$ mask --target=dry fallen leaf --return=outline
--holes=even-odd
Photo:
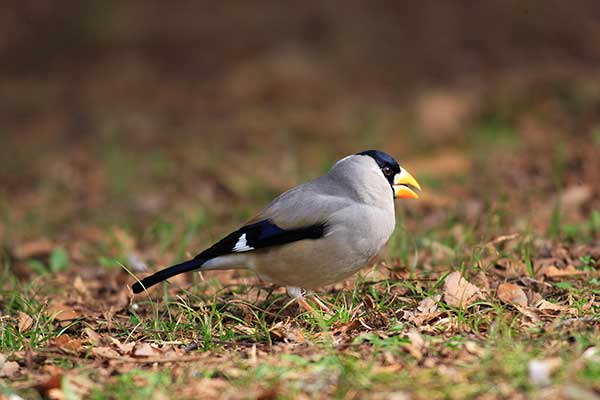
[[[4,361],[4,356],[0,354],[0,377],[11,378],[13,378],[19,373],[20,367],[18,363],[14,361]]]
[[[427,324],[441,316],[445,314],[445,311],[438,311],[431,313],[419,313],[411,315],[406,318],[415,325],[420,327],[425,328],[424,324]]]
[[[407,335],[411,343],[404,344],[404,348],[417,360],[421,360],[423,356],[423,352],[422,351],[425,345],[425,341],[422,335],[415,329],[410,329]]]
[[[591,187],[586,185],[580,186],[570,186],[563,190],[560,194],[560,200],[561,208],[569,210],[575,209],[579,207],[587,201],[593,195],[593,191]]]
[[[543,273],[546,277],[553,279],[554,278],[559,278],[569,276],[582,275],[587,273],[581,270],[576,269],[573,265],[568,265],[565,269],[560,269],[555,266],[550,266],[545,269]]]
[[[569,308],[568,307],[563,305],[552,303],[544,299],[542,299],[535,303],[535,307],[540,310],[543,311],[551,311],[560,312],[565,311]]]
[[[60,349],[66,352],[71,353],[78,353],[82,346],[82,339],[80,338],[72,339],[68,334],[63,334],[59,336],[52,339],[51,343]]]
[[[62,327],[66,326],[74,320],[78,318],[82,317],[82,315],[74,310],[70,307],[62,304],[54,304],[49,307],[46,311],[49,316],[59,322]]]
[[[96,345],[100,340],[101,336],[91,328],[89,327],[85,327],[87,328],[84,328],[83,332],[87,337],[89,341],[92,345]]]
[[[360,322],[356,318],[344,323],[341,322],[334,324],[331,331],[332,335],[336,335],[345,334],[349,331],[355,329],[360,326]]]
[[[474,302],[477,298],[480,292],[480,290],[461,276],[460,272],[456,271],[447,276],[444,281],[444,299],[447,304],[454,307],[464,307]]]
[[[482,290],[484,292],[488,292],[490,288],[490,281],[487,275],[483,271],[479,271],[470,279],[472,279],[472,283]]]
[[[18,331],[22,333],[26,332],[30,329],[33,324],[34,320],[27,314],[20,311],[18,313]]]
[[[43,256],[47,255],[51,253],[54,247],[54,243],[47,239],[40,239],[38,240],[32,241],[20,244],[14,248],[13,252],[16,258],[21,259],[26,259],[39,256]]]
[[[437,318],[445,312],[441,311],[438,311],[438,303],[441,299],[442,295],[435,295],[423,299],[417,307],[417,312],[411,312],[406,315],[406,318],[410,321],[416,326],[421,326],[426,323],[432,320]]]
[[[95,347],[93,348],[92,349],[92,353],[96,356],[101,358],[105,358],[112,359],[118,358],[121,356],[115,350],[109,347]]]
[[[527,266],[523,261],[505,257],[499,259],[494,262],[494,268],[496,273],[506,278],[511,278],[520,277],[527,274]]]
[[[482,357],[485,353],[483,349],[474,342],[472,341],[466,341],[464,345],[466,351],[470,353],[479,357]]]
[[[38,390],[44,397],[52,399],[65,399],[62,390],[61,390],[64,373],[63,369],[58,369],[55,373],[51,374],[46,380],[40,383],[37,387]]]
[[[274,336],[280,338],[284,338],[285,336],[285,332],[287,327],[285,326],[283,321],[279,321],[273,325],[269,329],[269,333]]]
[[[432,313],[436,311],[438,306],[437,305],[438,303],[441,299],[441,295],[433,295],[435,296],[430,296],[425,298],[421,301],[417,307],[418,310],[422,313]]]
[[[87,301],[87,300],[91,300],[91,297],[90,292],[86,284],[81,277],[82,276],[76,276],[73,282],[73,286],[76,291]]]
[[[533,308],[521,306],[517,304],[512,305],[522,314],[526,317],[526,320],[522,321],[522,327],[527,325],[531,327],[535,326],[540,320],[540,316],[539,311]]]
[[[146,343],[138,343],[134,347],[132,355],[138,357],[151,357],[161,353],[159,351],[151,346],[150,344]]]
[[[499,299],[505,303],[513,305],[517,305],[525,307],[528,305],[528,300],[526,295],[524,291],[518,286],[514,284],[508,283],[504,283],[498,286],[497,295]]]
[[[131,342],[127,343],[117,343],[116,345],[118,348],[120,353],[124,355],[130,355],[130,354],[133,350],[135,348],[136,344],[135,342]]]

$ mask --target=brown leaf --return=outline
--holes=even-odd
[[[474,342],[472,341],[467,341],[464,346],[466,351],[470,353],[479,357],[482,357],[485,353],[483,349]]]
[[[63,377],[64,375],[62,370],[58,373],[52,374],[49,378],[39,384],[37,388],[44,396],[44,397],[60,399],[64,398],[61,389]]]
[[[287,327],[285,326],[283,321],[279,321],[273,325],[269,329],[269,333],[274,336],[278,338],[284,338],[285,336],[285,332]]]
[[[577,208],[584,204],[587,200],[591,198],[593,191],[591,187],[586,185],[580,186],[571,186],[563,190],[560,194],[560,204],[562,209],[572,210]]]
[[[135,346],[132,355],[138,357],[151,357],[161,353],[157,349],[153,348],[150,344],[146,343],[140,343],[136,345]]]
[[[82,339],[80,338],[72,339],[68,334],[64,334],[59,336],[52,339],[51,343],[58,347],[60,349],[69,353],[78,353],[82,346]]]
[[[494,265],[494,269],[497,274],[502,276],[508,278],[520,277],[527,274],[527,267],[525,263],[520,260],[516,260],[506,257],[505,258],[501,258],[495,261]]]
[[[530,320],[533,324],[537,324],[540,320],[538,310],[529,307],[523,306],[517,304],[513,304],[514,307],[521,313]],[[534,325],[529,325],[532,326]]]
[[[565,311],[569,308],[566,306],[552,303],[544,299],[542,299],[535,303],[535,307],[538,309],[542,311],[551,311],[560,312]]]
[[[20,311],[18,313],[18,331],[22,333],[26,332],[30,329],[33,324],[34,320],[27,314]]]
[[[117,343],[116,345],[118,348],[120,353],[124,355],[130,355],[136,345],[136,343],[134,342],[131,342],[127,343]]]
[[[480,290],[461,276],[460,272],[456,271],[447,276],[444,281],[444,299],[447,304],[454,307],[464,307],[474,302],[477,298],[480,292]]]
[[[96,356],[102,358],[115,359],[120,357],[120,355],[113,349],[109,347],[96,347],[92,348],[92,353]]]
[[[63,304],[54,304],[49,307],[46,311],[49,316],[59,322],[62,327],[66,326],[74,320],[78,318],[82,317],[82,315],[74,310],[70,307]]]
[[[422,313],[432,313],[436,311],[438,306],[437,305],[441,298],[441,295],[433,295],[435,296],[430,296],[425,298],[421,301],[417,307],[418,310]]]
[[[445,311],[435,311],[437,312],[429,313],[418,313],[414,315],[408,317],[408,320],[414,324],[415,326],[419,326],[419,327],[445,314]]]
[[[65,345],[63,348],[64,351],[74,354],[78,354],[86,351],[87,347],[86,346],[82,346],[82,339],[78,338],[79,339],[74,339]]]
[[[490,282],[488,276],[482,271],[478,271],[472,279],[472,283],[478,287],[483,291],[485,292],[489,291],[490,287]]]
[[[95,345],[100,342],[101,337],[99,334],[89,327],[85,327],[87,328],[84,328],[83,332],[88,339],[91,344]]]
[[[409,314],[408,317],[409,321],[410,321],[417,326],[420,326],[438,317],[444,313],[443,311],[437,311],[438,307],[438,303],[441,299],[442,295],[435,295],[433,296],[427,297],[422,300],[417,307],[418,312]]]
[[[21,259],[28,259],[34,257],[47,255],[51,253],[54,247],[54,243],[49,240],[44,238],[20,244],[14,248],[13,252],[16,258]]]
[[[553,257],[546,257],[544,258],[537,258],[533,260],[533,268],[535,272],[536,278],[540,278],[545,275],[547,270],[551,267],[555,267],[561,262]]]
[[[560,269],[555,266],[550,266],[546,268],[543,273],[546,277],[553,279],[557,279],[562,277],[580,275],[586,274],[585,271],[578,270],[572,265],[568,265],[565,269]]]
[[[333,325],[331,332],[334,335],[342,334],[346,334],[347,332],[355,329],[360,326],[360,321],[359,323],[358,319],[355,318],[345,323],[337,323]]]
[[[10,378],[9,379],[13,378],[19,373],[20,367],[18,363],[14,361],[3,361],[5,362],[0,362],[0,377]]]
[[[508,283],[504,283],[498,286],[497,295],[499,299],[505,303],[513,305],[517,305],[525,307],[528,305],[528,300],[526,295],[524,291],[518,286],[514,284]]]
[[[76,291],[85,299],[91,299],[90,291],[89,291],[88,287],[81,277],[82,276],[76,276],[73,282],[73,286]]]
[[[51,340],[54,345],[58,346],[62,346],[69,342],[71,340],[70,336],[66,334],[62,334],[62,335],[55,337],[52,339]]]
[[[422,351],[425,345],[425,341],[422,335],[415,329],[411,329],[407,335],[411,343],[404,344],[404,348],[417,360],[421,360],[423,356],[423,352]]]

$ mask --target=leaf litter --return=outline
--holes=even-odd
[[[161,332],[131,321],[133,316],[153,320],[153,306],[163,310],[166,304],[160,300],[152,306],[138,298],[134,304],[126,286],[130,278],[122,271],[78,270],[74,277],[58,272],[46,278],[47,284],[62,289],[44,302],[43,314],[61,333],[35,348],[4,353],[0,369],[0,376],[6,379],[20,379],[22,387],[36,387],[39,393],[58,398],[64,395],[65,385],[86,396],[98,386],[86,374],[43,364],[61,359],[74,361],[86,371],[106,371],[105,382],[114,371],[123,374],[138,368],[167,365],[174,374],[187,378],[186,364],[226,372],[228,379],[219,377],[192,379],[189,386],[178,387],[179,393],[204,393],[208,396],[219,397],[225,392],[232,393],[231,378],[244,375],[245,363],[253,368],[268,362],[277,364],[284,355],[296,355],[312,363],[322,359],[321,344],[328,341],[338,353],[362,359],[379,353],[376,370],[383,374],[404,371],[414,362],[425,368],[439,368],[446,379],[461,380],[460,365],[489,357],[484,338],[495,317],[494,302],[509,305],[521,329],[531,329],[542,324],[548,332],[570,329],[575,323],[582,329],[597,329],[598,320],[578,318],[590,310],[597,309],[597,301],[592,297],[584,304],[575,304],[573,295],[564,294],[569,287],[580,288],[587,279],[597,279],[597,244],[556,243],[545,241],[533,244],[533,277],[517,245],[524,237],[519,232],[493,237],[482,245],[482,257],[470,268],[448,272],[452,267],[438,262],[459,257],[460,252],[438,241],[424,241],[419,261],[420,269],[410,275],[399,260],[393,260],[375,274],[365,275],[374,281],[357,286],[361,292],[347,310],[348,320],[334,322],[329,328],[310,324],[298,317],[298,310],[283,301],[268,303],[269,296],[260,284],[252,286],[240,295],[234,285],[247,284],[255,279],[233,274],[222,274],[224,284],[232,284],[234,289],[207,289],[203,298],[182,298],[193,314],[174,309],[158,318],[185,322],[187,328]],[[244,339],[219,339],[216,330],[211,330],[212,349],[197,337],[198,319],[205,315],[212,301],[227,316],[221,323]],[[532,385],[544,388],[552,384],[563,364],[557,357],[530,360],[527,364],[528,379]],[[137,244],[123,230],[114,230],[108,244],[134,264],[144,257],[144,247]],[[15,325],[21,334],[30,334],[39,322],[35,313],[19,311],[15,314]],[[412,286],[391,286],[383,310],[370,289],[381,295],[381,282],[404,282],[410,282]],[[457,311],[483,318],[478,330],[457,320]],[[352,280],[335,286],[332,293],[340,293],[346,300],[356,284]],[[54,248],[33,247],[19,252],[21,256],[50,255]],[[248,390],[257,395],[276,393],[283,388],[256,386]],[[467,339],[452,350],[444,343],[461,334]],[[265,311],[266,321],[257,317],[257,311]],[[169,295],[176,295],[178,288],[168,287]],[[356,337],[369,338],[356,343]],[[42,291],[36,298],[45,299]]]
[[[342,134],[345,122],[361,107],[346,91],[335,92],[316,111],[275,110],[275,119],[247,107],[258,95],[265,104],[288,94],[276,85],[265,92],[262,84],[241,79],[248,74],[270,86],[264,70],[282,72],[280,64],[262,60],[222,77],[244,110],[231,110],[234,117],[224,127],[221,115],[230,101],[213,92],[222,109],[217,119],[192,122],[222,130],[213,144],[218,165],[244,165],[243,172],[221,168],[199,148],[195,127],[173,139],[152,132],[152,122],[132,130],[135,138],[111,143],[91,137],[57,151],[49,147],[45,159],[29,160],[23,169],[55,183],[31,187],[1,175],[14,189],[8,209],[16,216],[40,208],[48,211],[32,229],[15,227],[4,246],[20,287],[11,279],[3,280],[0,321],[4,332],[15,332],[22,341],[0,353],[0,382],[18,390],[30,389],[48,398],[67,398],[70,392],[85,397],[130,375],[139,389],[149,382],[135,371],[167,371],[174,381],[168,389],[173,397],[277,398],[374,397],[377,391],[400,398],[430,398],[431,393],[450,392],[449,398],[466,398],[465,393],[522,398],[528,384],[545,390],[561,384],[567,393],[596,393],[599,387],[576,374],[590,374],[598,344],[579,337],[598,337],[600,237],[598,224],[600,167],[596,151],[587,135],[582,142],[561,132],[555,139],[565,144],[558,160],[550,139],[537,140],[535,117],[555,103],[551,95],[518,112],[514,135],[520,146],[507,151],[494,141],[485,157],[463,144],[469,141],[461,126],[476,123],[486,100],[478,103],[477,93],[447,90],[422,98],[417,121],[427,132],[424,143],[398,148],[410,170],[427,182],[421,201],[401,205],[403,226],[390,244],[390,256],[372,272],[322,291],[334,315],[305,316],[283,296],[283,290],[258,283],[255,278],[236,271],[183,277],[146,295],[132,297],[127,286],[133,278],[118,265],[123,264],[136,274],[171,262],[203,247],[263,204],[266,197],[301,181],[298,172],[322,169],[325,151],[345,155],[357,138]],[[110,87],[124,83],[105,80],[89,82],[82,78],[81,85],[103,108],[117,103],[126,110],[134,103],[149,116],[155,114],[133,99],[114,99]],[[203,118],[186,109],[198,106],[178,89],[165,83],[158,98],[191,118]],[[283,150],[289,143],[274,134],[286,119],[307,138],[302,152]],[[179,166],[166,174],[143,159],[121,161],[119,151],[152,154],[158,149],[167,149],[155,158]],[[319,67],[306,62],[299,73],[316,89],[333,77],[319,75]],[[381,111],[376,120],[394,120],[399,112],[376,98],[368,98]],[[130,182],[112,182],[106,168],[132,173]],[[322,141],[311,142],[311,133],[324,130],[333,143],[324,151]],[[515,361],[518,371],[508,369],[504,355],[532,355]],[[382,143],[394,142],[397,126],[392,126],[389,134],[378,133]],[[261,138],[260,160],[254,156],[250,137]],[[30,264],[41,261],[45,274],[39,277]],[[258,182],[248,182],[247,169],[251,168]],[[105,158],[88,150],[107,148]],[[511,340],[500,352],[503,333]],[[450,114],[427,120],[439,110]],[[107,130],[116,122],[100,121]],[[59,133],[48,134],[62,144]],[[568,112],[556,112],[569,121]],[[428,143],[432,151],[420,151]],[[48,165],[60,166],[47,172]]]

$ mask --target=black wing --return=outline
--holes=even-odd
[[[301,240],[310,239],[317,239],[323,237],[325,233],[326,224],[319,224],[293,229],[283,229],[279,227],[270,220],[266,219],[252,224],[247,225],[230,234],[194,258],[204,258],[208,259],[228,254],[245,252],[289,243]]]
[[[138,293],[160,282],[182,273],[199,269],[208,260],[225,255],[246,252],[278,245],[282,245],[305,239],[317,239],[325,236],[326,224],[319,224],[293,229],[283,229],[267,219],[243,227],[228,235],[198,255],[193,259],[164,269],[133,284],[132,288],[134,293]]]

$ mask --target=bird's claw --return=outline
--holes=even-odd
[[[315,316],[319,316],[316,311],[306,300],[305,296],[312,297],[314,301],[320,310],[324,313],[331,314],[331,311],[329,307],[323,303],[323,301],[317,297],[314,293],[308,292],[302,288],[292,287],[287,287],[286,289],[289,296],[295,299],[298,303],[300,307],[309,312]]]

